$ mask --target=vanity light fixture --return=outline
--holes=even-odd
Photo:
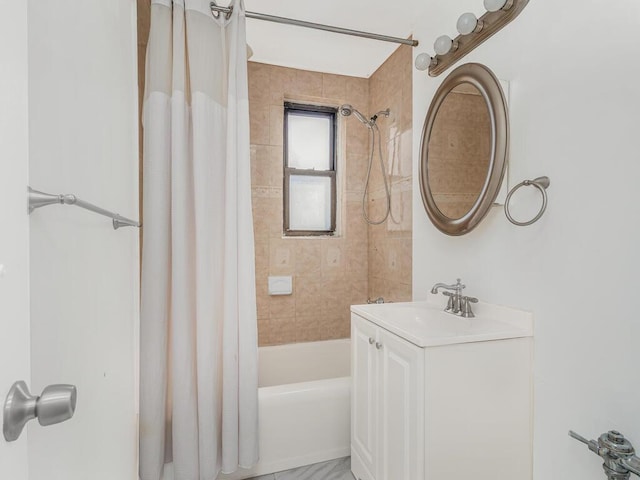
[[[472,13],[468,12],[461,15],[458,20],[456,25],[458,32],[462,35],[468,35],[472,33],[476,33],[482,30],[483,23],[478,21],[477,17]]]
[[[433,63],[433,58],[427,53],[419,53],[416,57],[414,62],[416,69],[420,71],[424,71],[428,69]]]
[[[455,63],[507,25],[517,17],[528,4],[530,0],[484,0],[485,13],[479,18],[469,12],[460,16],[457,22],[457,29],[460,35],[453,39],[445,35],[438,37],[434,45],[436,54],[433,58],[424,53],[417,56],[414,64],[418,70],[428,70],[430,76],[435,77],[442,73]]]
[[[439,55],[444,55],[457,48],[457,42],[454,42],[450,37],[446,35],[442,35],[435,40],[434,47],[435,53]]]
[[[513,0],[484,0],[484,6],[487,11],[491,12],[495,12],[501,10],[509,10],[513,5]]]

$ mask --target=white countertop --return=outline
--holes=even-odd
[[[463,318],[443,311],[447,297],[441,296],[445,300],[442,304],[430,301],[359,305],[350,306],[352,312],[401,337],[420,347],[426,347],[527,337],[533,336],[533,318],[530,312],[481,302],[473,305],[475,318]]]

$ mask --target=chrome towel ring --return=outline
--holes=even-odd
[[[527,226],[532,224],[539,220],[546,210],[547,204],[547,195],[546,190],[550,184],[550,178],[543,176],[533,179],[535,180],[526,180],[517,185],[512,189],[511,189],[506,198],[504,206],[505,214],[508,220],[513,224],[517,226]],[[509,210],[509,205],[512,195],[520,188],[524,186],[531,186],[529,185],[536,187],[542,195],[542,205],[540,211],[532,220],[525,222],[519,222],[512,217]]]

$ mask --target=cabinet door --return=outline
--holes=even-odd
[[[424,350],[383,329],[379,329],[378,342],[375,346],[378,353],[379,382],[378,409],[378,435],[377,480],[414,480],[423,478],[424,470],[423,452],[424,436],[423,426],[424,412]]]
[[[352,469],[357,478],[364,480],[375,477],[375,464],[377,427],[376,396],[377,389],[376,384],[377,367],[376,362],[378,352],[375,347],[377,328],[371,323],[356,315],[352,315],[352,362],[351,426]]]

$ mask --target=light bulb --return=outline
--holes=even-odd
[[[416,56],[415,61],[415,66],[417,70],[423,71],[428,69],[432,62],[432,57],[427,53],[421,53]]]
[[[490,12],[494,12],[498,11],[502,9],[508,9],[504,7],[509,3],[508,0],[484,0],[484,6],[486,10]]]
[[[434,42],[434,47],[436,54],[440,55],[444,55],[448,53],[452,50],[453,46],[453,41],[450,37],[446,35],[442,35],[436,39],[435,44]]]
[[[469,34],[475,31],[478,25],[478,20],[474,14],[469,12],[470,13],[465,13],[460,16],[457,22],[457,29],[460,34],[465,35]]]

